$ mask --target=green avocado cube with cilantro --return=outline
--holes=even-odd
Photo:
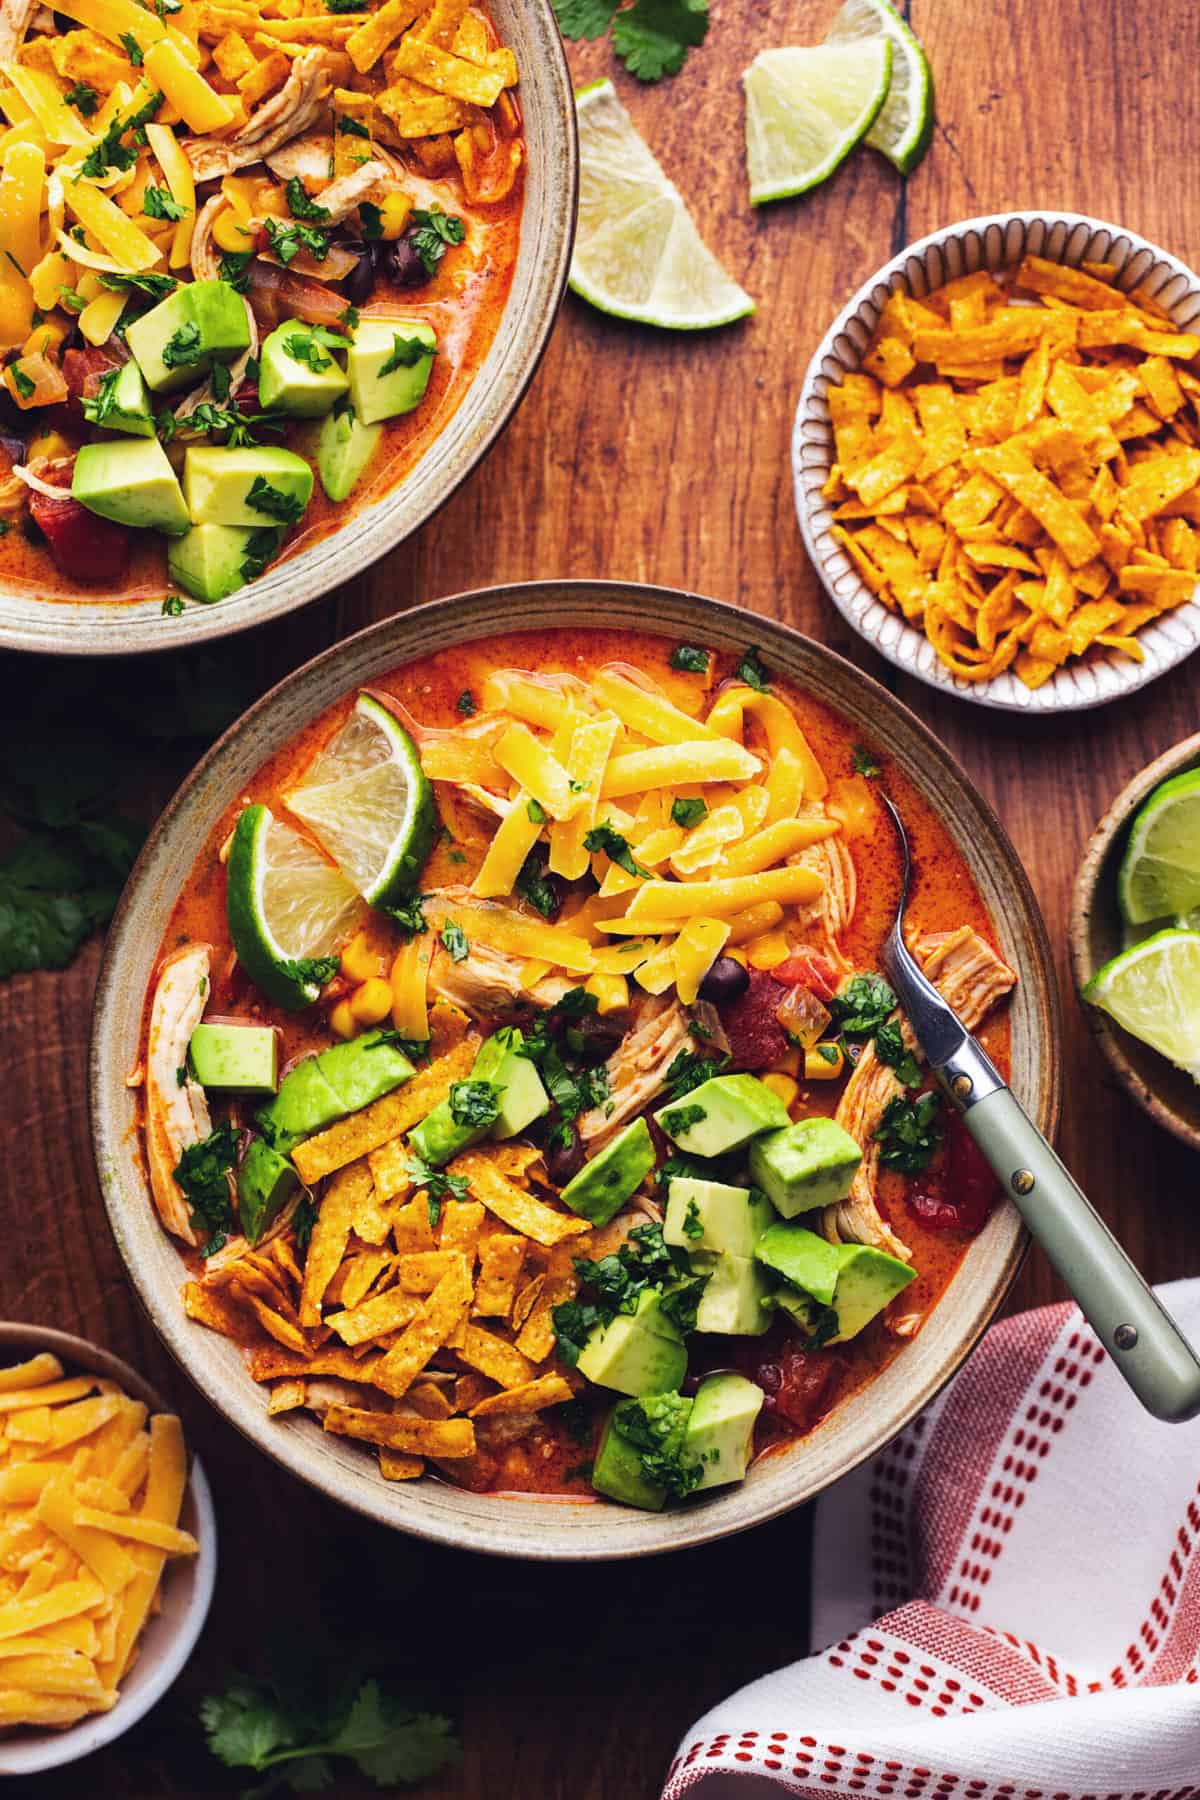
[[[771,1293],[771,1284],[754,1260],[731,1252],[699,1252],[690,1259],[693,1273],[708,1277],[697,1306],[696,1329],[701,1332],[735,1336],[758,1336],[769,1328],[771,1316],[766,1303]]]
[[[326,343],[320,330],[291,319],[278,326],[262,343],[260,353],[259,397],[262,408],[278,410],[295,417],[324,417],[348,390],[349,382],[334,353],[336,343],[331,333]]]
[[[109,430],[137,437],[153,438],[156,431],[149,393],[138,365],[131,359],[102,378],[100,388],[94,397],[84,402],[85,414],[90,422]]]
[[[428,385],[437,348],[436,332],[421,320],[362,320],[355,329],[347,356],[347,371],[355,415],[362,424],[369,425],[409,412],[422,401]]]
[[[758,1239],[777,1216],[770,1202],[760,1190],[726,1184],[702,1178],[677,1176],[670,1178],[663,1232],[665,1243],[690,1251],[729,1252],[752,1258]]]
[[[869,1246],[857,1244],[832,1245],[818,1234],[794,1223],[778,1223],[765,1232],[756,1251],[757,1260],[785,1280],[787,1287],[776,1291],[775,1302],[821,1343],[840,1343],[854,1337],[899,1293],[915,1279],[915,1270],[899,1259]]]
[[[787,1126],[789,1114],[782,1100],[753,1075],[741,1073],[714,1077],[655,1112],[655,1120],[670,1139],[687,1154],[709,1159],[738,1149],[762,1133]]]
[[[578,1357],[576,1368],[592,1383],[632,1396],[677,1390],[687,1371],[687,1352],[681,1340],[666,1336],[660,1329],[646,1329],[636,1316],[619,1314],[593,1327]]]
[[[668,1492],[664,1485],[649,1480],[645,1474],[641,1451],[614,1426],[615,1409],[606,1421],[593,1463],[591,1480],[594,1491],[619,1503],[657,1512],[664,1508]]]
[[[176,475],[157,439],[128,438],[99,441],[82,446],[77,454],[72,479],[72,497],[96,515],[127,526],[142,529],[156,529],[174,538],[188,532],[188,513]]]
[[[209,523],[250,529],[293,525],[301,519],[313,489],[313,473],[306,460],[293,452],[273,446],[226,447],[202,445],[189,447],[185,455],[183,490],[190,519],[197,524]]]
[[[242,1231],[251,1245],[257,1244],[296,1190],[300,1178],[287,1157],[261,1137],[254,1137],[237,1173],[238,1211]]]
[[[409,1058],[394,1045],[386,1031],[370,1030],[353,1039],[333,1046],[319,1054],[318,1061],[322,1074],[342,1103],[343,1113],[354,1112],[382,1097],[413,1077],[415,1070]]]
[[[845,1199],[863,1157],[860,1145],[832,1118],[813,1115],[756,1139],[749,1149],[750,1178],[763,1190],[777,1211],[786,1219]]]
[[[567,1207],[596,1226],[607,1225],[655,1166],[656,1153],[646,1120],[640,1117],[621,1131],[568,1182],[560,1197]]]
[[[256,1115],[269,1143],[285,1154],[304,1138],[320,1130],[346,1114],[347,1107],[324,1073],[319,1055],[302,1058],[283,1078],[274,1099]]]
[[[549,1110],[550,1102],[533,1062],[522,1054],[524,1040],[521,1031],[507,1027],[491,1035],[481,1046],[467,1080],[452,1087],[450,1093],[409,1134],[410,1147],[432,1168],[439,1168],[486,1135],[496,1138],[511,1138]]]
[[[197,384],[209,374],[215,362],[229,363],[249,349],[250,339],[246,308],[241,296],[226,282],[215,280],[180,284],[173,293],[128,326],[125,340],[149,388],[156,393],[167,393]]]
[[[763,1388],[738,1373],[724,1372],[708,1376],[697,1389],[685,1431],[682,1459],[696,1463],[701,1473],[695,1492],[744,1480],[752,1450],[754,1428],[765,1399]]]
[[[212,602],[225,598],[237,591],[261,569],[260,543],[253,541],[260,535],[251,529],[207,523],[191,526],[184,534],[168,542],[168,574],[175,585],[197,600]]]

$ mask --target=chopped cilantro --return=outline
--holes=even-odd
[[[75,314],[82,313],[87,303],[81,295],[65,287],[60,287],[55,304],[60,308]]]
[[[439,1222],[442,1203],[447,1196],[459,1201],[467,1199],[469,1189],[467,1177],[447,1174],[443,1170],[434,1169],[410,1149],[408,1153],[408,1172],[415,1187],[426,1190],[430,1225],[435,1228]]]
[[[536,799],[530,798],[527,803],[526,810],[528,821],[539,824],[546,823],[548,818],[546,811]]]
[[[260,441],[250,427],[259,426],[270,431],[282,431],[287,421],[269,413],[243,413],[240,409],[222,406],[209,402],[201,402],[181,422],[191,432],[197,434],[213,434],[228,433],[227,443],[232,447],[256,446]],[[173,419],[173,415],[167,414],[162,417]]]
[[[880,1161],[885,1166],[907,1174],[917,1173],[925,1170],[942,1140],[943,1133],[936,1121],[940,1106],[938,1094],[929,1092],[912,1101],[898,1096],[889,1101],[883,1112],[880,1124],[872,1136],[881,1144]]]
[[[299,981],[319,987],[325,986],[338,972],[339,960],[335,955],[321,958],[301,958],[282,961],[279,966],[282,972]]]
[[[218,362],[211,368],[209,379],[216,400],[222,403],[228,399],[232,380],[230,369],[227,364]]]
[[[686,1050],[680,1050],[666,1071],[665,1086],[670,1099],[679,1100],[721,1072],[729,1060],[728,1054],[717,1058],[704,1058]]]
[[[161,359],[166,368],[186,367],[194,365],[201,360],[203,349],[198,325],[193,322],[187,322],[176,329],[167,340],[161,352]]]
[[[867,1037],[876,1032],[896,1008],[896,996],[882,976],[871,972],[853,978],[846,987],[828,1002],[829,1011],[845,1035],[852,1038]]]
[[[120,40],[125,49],[131,64],[136,68],[142,67],[144,60],[144,53],[135,36],[130,32],[119,34]]]
[[[169,617],[179,617],[185,612],[185,603],[181,596],[175,595],[169,595],[164,598],[161,608],[161,615]]]
[[[418,337],[404,337],[394,332],[393,337],[393,350],[376,372],[381,377],[402,368],[415,367],[423,358],[434,356],[437,352]]]
[[[18,396],[24,399],[28,399],[34,394],[36,384],[19,364],[13,363],[9,368],[12,382]]]
[[[744,654],[738,664],[735,672],[738,679],[755,690],[761,692],[766,691],[769,685],[769,677],[757,646],[751,646]]]
[[[691,1239],[696,1240],[703,1238],[706,1229],[700,1215],[698,1206],[694,1198],[688,1201],[682,1228],[684,1235]]]
[[[876,1032],[873,1041],[875,1052],[880,1061],[894,1070],[897,1080],[907,1087],[919,1087],[922,1079],[921,1071],[914,1054],[907,1048],[899,1022],[890,1018]]]
[[[681,1497],[692,1491],[701,1480],[702,1470],[698,1458],[684,1456],[686,1429],[693,1401],[677,1393],[664,1393],[619,1401],[612,1415],[612,1429],[637,1450],[642,1472],[647,1481],[665,1488],[672,1496]]]
[[[101,273],[99,277],[102,286],[113,291],[130,291],[142,294],[156,302],[172,294],[179,283],[170,275],[120,272]]]
[[[358,208],[364,240],[370,242],[382,239],[382,214],[379,206],[371,202],[361,201]]]
[[[274,558],[279,549],[280,535],[274,527],[264,527],[252,532],[246,542],[241,571],[246,580],[256,579]]]
[[[405,235],[419,256],[428,275],[434,274],[448,246],[460,244],[465,236],[465,225],[461,218],[447,214],[436,203],[428,209],[415,209],[411,214],[411,226]]]
[[[117,367],[102,374],[95,395],[82,397],[82,407],[85,419],[90,423],[100,426],[104,425],[115,409],[115,391],[121,372]]]
[[[219,278],[239,293],[245,293],[249,282],[249,267],[256,253],[251,249],[227,252],[221,256],[219,263]]]
[[[387,911],[407,940],[426,931],[428,926],[423,910],[423,895],[417,893],[408,897],[403,901],[388,907]]]
[[[670,667],[676,671],[707,674],[709,666],[709,653],[704,649],[694,646],[683,644],[672,651],[669,660]]]
[[[78,82],[63,95],[65,103],[73,107],[84,117],[92,117],[98,109],[99,97],[97,90],[86,82]]]
[[[672,822],[684,829],[691,829],[697,825],[707,816],[708,806],[704,799],[699,797],[689,798],[680,797],[673,801],[671,811]]]
[[[526,859],[514,883],[516,893],[529,902],[540,915],[548,920],[554,918],[560,907],[560,895],[554,883],[547,875],[545,865],[536,852],[532,852]]]
[[[297,523],[304,511],[304,504],[297,494],[287,493],[272,484],[263,476],[256,476],[246,496],[246,503],[254,510],[286,524]]]
[[[672,1137],[690,1130],[695,1125],[703,1121],[707,1116],[705,1108],[698,1104],[693,1103],[677,1107],[664,1113],[661,1120],[664,1130]]]
[[[477,1080],[465,1080],[451,1085],[448,1098],[450,1113],[455,1123],[465,1128],[482,1129],[494,1123],[499,1114],[501,1091],[491,1081]]]
[[[155,92],[140,109],[123,117],[119,116],[111,122],[102,138],[93,147],[80,166],[79,176],[91,180],[99,180],[112,168],[124,171],[132,168],[137,160],[137,146],[124,144],[122,140],[127,131],[136,135],[157,114],[163,103],[163,94]]]
[[[369,140],[370,132],[362,122],[347,113],[339,116],[336,129],[339,135],[349,135]],[[342,5],[333,0],[325,0],[330,11],[347,10],[355,10],[359,0],[352,0],[349,5]]]
[[[179,204],[172,195],[169,189],[150,184],[145,188],[143,196],[143,211],[147,217],[163,220],[177,222],[184,217],[188,209]]]
[[[840,1052],[838,1046],[830,1043],[818,1043],[815,1047],[816,1054],[824,1061],[831,1065],[836,1065],[840,1059]]]
[[[589,853],[603,851],[611,861],[627,873],[645,879],[651,879],[650,871],[637,863],[632,854],[626,837],[617,830],[607,819],[591,829],[584,837],[584,846]]]
[[[851,759],[853,768],[856,773],[870,779],[877,777],[881,774],[881,766],[870,751],[862,745],[855,745],[852,750]]]
[[[292,1216],[292,1226],[297,1248],[303,1255],[307,1250],[316,1221],[318,1208],[316,1202],[310,1193],[305,1192],[300,1199]]]
[[[475,701],[469,689],[465,689],[460,695],[456,703],[456,712],[461,716],[467,718],[474,716],[478,709]]]
[[[285,192],[289,209],[294,219],[315,222],[324,222],[330,219],[329,209],[312,200],[308,194],[299,175],[289,178],[285,185]]]
[[[284,223],[269,216],[263,221],[271,250],[285,267],[304,249],[317,261],[323,261],[328,257],[329,245],[327,237],[319,230],[309,225],[298,223]]]
[[[240,1134],[228,1121],[215,1129],[205,1138],[185,1149],[174,1171],[175,1178],[189,1206],[189,1222],[193,1229],[206,1237],[199,1254],[209,1257],[222,1247],[235,1224],[229,1178],[236,1159]]]
[[[460,926],[452,920],[447,920],[440,933],[442,943],[454,962],[464,961],[469,956],[469,943]]]

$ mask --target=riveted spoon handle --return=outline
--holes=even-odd
[[[1200,1413],[1200,1360],[1050,1146],[1006,1086],[982,1098],[962,1113],[963,1122],[1044,1252],[1066,1284],[1129,1387],[1152,1416],[1177,1423]]]

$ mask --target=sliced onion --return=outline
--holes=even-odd
[[[12,473],[28,487],[49,499],[57,501],[68,500],[73,497],[71,489],[53,486],[43,481],[32,473],[28,467],[14,464]]]
[[[831,1015],[825,1006],[805,987],[798,984],[790,989],[776,1009],[775,1018],[791,1040],[805,1050],[818,1041],[831,1021]]]

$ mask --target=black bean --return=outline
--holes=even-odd
[[[431,276],[418,252],[406,236],[402,236],[389,246],[386,269],[389,279],[402,288],[414,288],[422,286],[429,282]]]
[[[562,1035],[567,1051],[587,1066],[607,1061],[616,1049],[624,1035],[623,1027],[610,1019],[591,1013],[568,1018],[562,1021]]]
[[[554,1142],[545,1152],[546,1169],[551,1182],[559,1188],[564,1187],[583,1166],[585,1158],[580,1134],[574,1123],[554,1126]]]
[[[700,997],[719,1006],[729,1004],[738,999],[746,992],[749,985],[749,975],[747,969],[733,957],[720,956],[713,964],[704,978],[699,989]]]
[[[350,243],[343,246],[357,255],[357,260],[354,266],[342,280],[340,286],[348,302],[355,307],[364,305],[370,299],[375,279],[375,269],[372,255],[367,247],[360,243]]]

